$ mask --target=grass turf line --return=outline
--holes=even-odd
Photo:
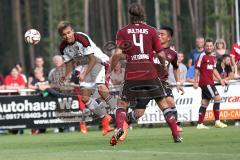
[[[169,128],[153,128],[149,129],[137,128],[130,131],[126,140],[115,147],[109,146],[109,139],[112,133],[105,137],[102,136],[100,131],[91,131],[84,135],[78,132],[72,133],[64,133],[58,134],[50,133],[38,135],[31,135],[27,134],[21,135],[0,135],[0,160],[73,160],[77,159],[92,160],[117,160],[121,159],[126,160],[160,160],[158,159],[168,160],[177,158],[179,160],[221,160],[225,159],[238,160],[240,159],[240,136],[239,134],[240,128],[232,126],[224,129],[218,129],[213,127],[209,130],[198,130],[194,127],[184,127],[183,138],[184,138],[184,142],[180,144],[173,144],[171,137]]]

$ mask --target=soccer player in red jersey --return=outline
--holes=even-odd
[[[163,47],[162,51],[164,51],[166,57],[165,62],[166,68],[160,72],[159,73],[159,78],[160,78],[167,95],[166,94],[166,98],[168,105],[172,107],[171,108],[175,117],[176,121],[178,116],[177,110],[175,106],[174,98],[171,87],[167,81],[168,79],[168,72],[170,64],[172,63],[174,76],[177,83],[177,87],[176,85],[177,90],[182,92],[183,94],[183,89],[180,85],[180,81],[179,83],[180,77],[179,79],[180,75],[178,64],[177,52],[171,49],[170,50],[170,45],[173,35],[173,29],[170,27],[166,26],[162,26],[159,31],[159,38],[161,42],[162,47]],[[130,123],[137,120],[138,119],[144,114],[146,107],[150,100],[151,99],[141,99],[143,100],[138,100],[134,110],[128,113],[128,120]],[[158,64],[159,63],[158,58],[155,58],[154,63]],[[183,131],[181,130],[183,129],[178,126],[178,131]]]
[[[111,145],[116,145],[119,139],[124,133],[123,127],[127,119],[126,114],[126,110],[130,101],[135,101],[141,99],[154,99],[164,114],[166,121],[171,129],[174,142],[181,142],[181,138],[177,129],[176,120],[172,111],[167,102],[165,98],[166,94],[161,82],[158,76],[158,72],[154,63],[155,51],[161,63],[160,62],[161,67],[165,65],[163,52],[160,52],[162,48],[157,32],[154,28],[148,25],[144,22],[145,16],[144,8],[140,5],[135,3],[129,7],[129,11],[130,19],[131,23],[119,30],[117,34],[117,45],[120,46],[116,50],[112,58],[111,67],[111,71],[119,61],[122,56],[125,55],[127,61],[125,73],[125,80],[122,93],[121,99],[119,102],[118,107],[116,111],[116,124],[117,128],[113,136],[111,137],[110,142]],[[125,50],[121,49],[121,48],[125,42],[132,45]]]
[[[201,88],[202,92],[202,97],[201,106],[199,110],[199,117],[198,122],[197,129],[209,129],[209,127],[205,126],[203,122],[207,108],[211,99],[214,99],[213,110],[215,118],[215,127],[220,128],[224,128],[228,126],[219,120],[220,110],[220,106],[221,98],[214,84],[213,76],[214,74],[223,86],[224,86],[226,82],[221,78],[218,72],[215,67],[216,67],[215,57],[211,56],[211,55],[214,51],[214,47],[213,40],[209,39],[207,39],[205,43],[205,53],[202,53],[198,58],[195,64],[194,84],[193,86],[196,90],[198,86]]]

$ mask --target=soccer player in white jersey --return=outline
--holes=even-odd
[[[62,55],[65,63],[67,67],[67,71],[66,75],[64,79],[68,77],[71,73],[73,69],[70,64],[72,59],[77,56],[80,57],[80,65],[78,68],[80,72],[79,77],[82,96],[82,100],[85,104],[90,110],[102,119],[103,135],[107,135],[106,134],[114,129],[108,123],[112,120],[111,116],[106,113],[106,109],[97,101],[91,97],[92,91],[97,87],[99,94],[106,102],[112,108],[116,107],[116,103],[110,94],[108,89],[105,84],[105,69],[104,65],[109,61],[109,57],[103,53],[87,35],[81,32],[75,32],[71,24],[67,21],[61,21],[58,25],[58,32],[62,39],[62,41],[59,48]]]

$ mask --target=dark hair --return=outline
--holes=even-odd
[[[15,63],[14,67],[15,65],[15,68],[18,64],[22,69],[22,64],[20,63]]]
[[[229,58],[231,58],[229,54],[224,54],[222,57],[222,59]]]
[[[205,45],[207,42],[211,42],[214,43],[213,40],[214,39],[208,38],[205,40]]]
[[[35,59],[43,59],[43,56],[36,56]]]
[[[145,12],[143,6],[137,3],[132,3],[134,4],[131,4],[128,10],[130,16],[130,20],[132,23],[141,21],[145,21]]]
[[[72,24],[68,21],[60,21],[57,27],[58,31],[59,34],[62,35],[63,30],[68,27],[72,27]]]
[[[172,38],[174,33],[174,32],[172,28],[170,26],[162,25],[160,28],[160,30],[166,30],[169,34]]]

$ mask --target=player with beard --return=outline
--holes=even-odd
[[[164,53],[159,51],[163,50],[162,49],[161,45],[156,29],[148,25],[144,22],[145,18],[145,13],[143,8],[141,5],[134,3],[129,8],[130,22],[131,23],[119,30],[117,34],[117,45],[120,47],[116,49],[114,54],[112,58],[111,67],[112,71],[121,58],[125,55],[127,60],[125,72],[125,76],[123,89],[121,97],[121,100],[119,100],[118,107],[115,114],[115,119],[117,128],[114,133],[110,140],[110,145],[116,145],[121,136],[127,131],[123,129],[127,121],[126,110],[128,107],[130,101],[136,101],[142,99],[154,99],[164,114],[165,119],[171,129],[174,142],[181,142],[181,138],[177,129],[176,120],[174,116],[173,112],[171,108],[168,104],[165,98],[166,94],[161,82],[158,76],[158,71],[154,62],[155,55],[158,55],[159,61],[161,62],[158,66],[164,66],[165,63],[164,58]],[[124,43],[133,45],[126,50],[121,49],[121,47]]]
[[[202,96],[201,105],[199,111],[199,117],[198,122],[197,129],[209,129],[209,127],[205,126],[203,123],[206,111],[207,108],[211,99],[215,100],[214,101],[213,107],[213,111],[215,118],[215,127],[218,128],[223,128],[227,127],[227,125],[221,122],[219,118],[220,114],[220,108],[221,98],[214,84],[213,75],[220,81],[221,85],[225,85],[226,83],[221,77],[218,72],[216,68],[216,63],[215,59],[216,58],[211,55],[214,51],[214,47],[213,40],[211,39],[207,39],[205,43],[205,53],[202,53],[198,58],[195,64],[194,84],[193,86],[196,90],[198,86],[201,88],[202,92]]]

